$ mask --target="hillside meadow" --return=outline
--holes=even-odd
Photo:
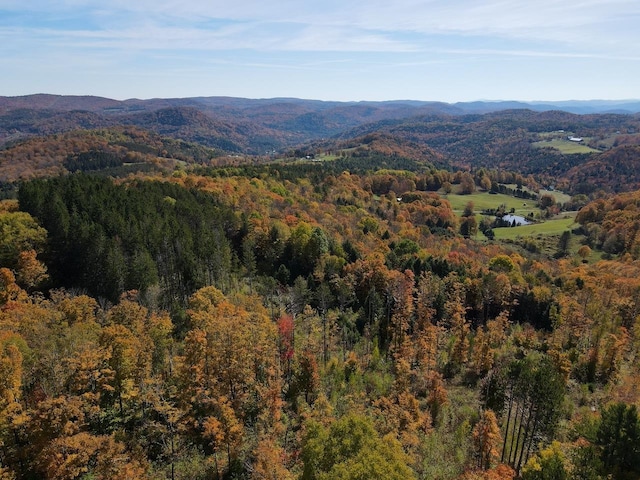
[[[485,210],[496,210],[504,205],[506,212],[510,212],[513,208],[515,214],[524,217],[528,217],[530,213],[536,214],[540,212],[536,200],[521,199],[509,195],[497,193],[491,193],[483,191],[478,191],[468,194],[443,194],[442,197],[449,201],[454,211],[461,214],[469,203],[472,202],[474,210],[477,214]]]

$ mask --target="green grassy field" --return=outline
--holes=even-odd
[[[578,226],[575,222],[575,212],[568,212],[554,219],[548,220],[542,223],[515,227],[495,228],[493,230],[495,234],[495,239],[500,240],[513,240],[518,237],[535,236],[542,236],[561,235],[564,231],[573,229]]]
[[[486,192],[475,192],[469,195],[451,194],[442,196],[450,202],[455,212],[460,216],[469,201],[473,201],[478,223],[483,217],[480,212],[486,209],[496,209],[502,204],[506,205],[507,212],[514,207],[516,215],[527,217],[531,212],[535,215],[540,213],[535,201],[516,198],[511,196],[500,194],[490,194]],[[515,227],[494,228],[495,240],[516,240],[520,238],[532,237],[538,238],[542,247],[550,241],[554,246],[556,241],[553,237],[559,237],[563,232],[576,228],[575,218],[576,212],[565,212],[557,217],[540,223]],[[540,191],[551,194],[561,203],[571,200],[568,195],[555,191]],[[482,238],[484,234],[478,233],[478,238]],[[545,241],[544,238],[551,238]]]
[[[333,161],[339,158],[339,155],[335,154],[332,154],[322,153],[317,155],[316,155],[315,159],[319,161]]]
[[[599,150],[594,149],[582,143],[573,142],[566,139],[552,138],[553,139],[536,142],[531,145],[536,148],[543,148],[548,147],[553,148],[559,151],[563,154],[569,154],[590,153],[599,152]],[[584,139],[585,143],[588,139]]]
[[[507,213],[511,208],[515,208],[515,214],[526,217],[531,212],[535,213],[540,211],[536,206],[536,201],[516,198],[512,196],[501,194],[490,194],[486,192],[476,192],[466,195],[454,194],[442,195],[442,197],[448,200],[456,213],[461,214],[469,201],[474,202],[474,211],[478,213],[486,209],[497,209],[502,204],[506,205]]]
[[[558,202],[562,204],[569,202],[571,200],[571,196],[567,194],[558,191],[544,190],[541,189],[539,192],[540,196],[547,194],[551,195],[555,198],[556,202]]]

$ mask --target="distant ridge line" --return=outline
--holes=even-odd
[[[83,110],[98,112],[121,109],[125,111],[129,110],[155,110],[161,108],[181,106],[204,107],[222,107],[226,106],[243,107],[285,104],[304,105],[313,109],[323,109],[344,106],[376,106],[380,107],[399,106],[420,109],[429,108],[450,114],[487,113],[504,110],[519,109],[527,109],[539,112],[543,111],[558,110],[578,114],[616,113],[625,114],[640,113],[640,99],[620,100],[576,100],[554,101],[482,100],[477,101],[448,103],[439,101],[406,100],[364,101],[334,101],[280,97],[255,99],[239,97],[219,96],[207,96],[176,98],[162,98],[117,100],[101,96],[87,95],[63,95],[39,93],[21,96],[0,96],[0,112],[18,109],[26,109],[41,110],[46,109],[62,111]]]

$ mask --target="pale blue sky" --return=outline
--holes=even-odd
[[[410,99],[454,102],[483,99],[524,100],[614,99],[640,98],[640,0],[341,0],[306,1],[302,0],[228,0],[224,1],[170,0],[0,0],[0,94],[9,96],[36,93],[99,95],[117,99],[227,95],[254,98],[291,97],[340,101]]]

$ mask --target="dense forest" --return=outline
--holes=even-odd
[[[2,180],[8,186],[0,210],[0,479],[429,479],[454,480],[632,479],[640,477],[640,232],[640,193],[629,183],[621,194],[603,185],[574,192],[561,202],[559,192],[543,189],[553,177],[551,173],[493,167],[457,168],[447,152],[416,138],[407,143],[387,131],[332,142],[334,150],[318,152],[318,144],[302,145],[278,158],[237,156],[129,126],[27,139],[0,152]],[[498,230],[521,231],[503,219],[511,206],[531,208],[529,219],[539,229],[565,214],[576,221],[566,229],[501,241]],[[612,146],[606,158],[616,169],[638,159],[636,146]]]

